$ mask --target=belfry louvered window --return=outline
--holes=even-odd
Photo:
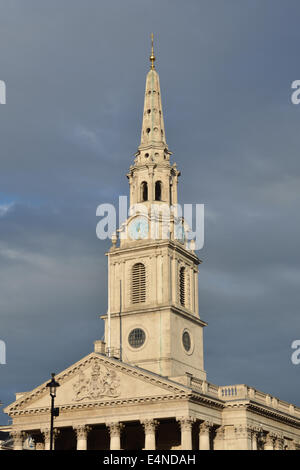
[[[133,266],[132,271],[132,303],[141,303],[146,301],[146,272],[144,264],[141,263],[137,263]]]
[[[185,268],[183,267],[180,268],[179,279],[180,299],[180,304],[183,306],[185,306]]]

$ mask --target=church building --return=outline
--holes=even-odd
[[[132,213],[112,237],[112,244],[108,254],[108,311],[101,317],[105,325],[104,340],[95,340],[94,351],[55,376],[59,385],[54,405],[59,408],[59,416],[54,418],[54,438],[56,450],[271,450],[300,450],[300,408],[243,384],[219,386],[208,382],[204,366],[203,347],[203,332],[206,323],[199,315],[198,288],[198,271],[201,263],[188,236],[188,227],[183,218],[169,210],[169,220],[164,209],[178,205],[177,189],[180,174],[166,141],[159,78],[156,68],[152,42],[149,71],[146,78],[141,140],[127,175],[129,184],[130,206],[143,207],[143,211]],[[30,391],[16,394],[16,400],[4,409],[13,422],[9,429],[15,450],[22,450],[25,442],[30,436],[37,450],[50,449],[50,397],[46,382]],[[168,230],[163,229],[168,218]]]

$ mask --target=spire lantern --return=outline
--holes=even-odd
[[[155,59],[154,52],[154,44],[153,33],[151,33],[151,46],[152,44],[151,51],[150,61],[151,63],[151,69],[154,69],[155,68],[154,63]]]

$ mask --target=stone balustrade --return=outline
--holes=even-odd
[[[251,400],[279,411],[300,419],[300,408],[290,404],[289,403],[255,389],[242,384],[225,386],[219,387],[204,381],[191,377],[190,381],[192,389],[196,391],[212,397],[217,398],[225,402],[233,400]]]

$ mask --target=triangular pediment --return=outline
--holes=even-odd
[[[182,385],[145,370],[122,362],[97,353],[92,353],[55,376],[60,385],[54,404],[59,407],[67,407],[90,403],[94,403],[138,400],[142,398],[153,397],[180,396],[185,395],[191,391]],[[5,412],[9,414],[17,412],[26,412],[26,410],[38,409],[42,410],[49,407],[49,390],[46,386],[47,382],[33,390],[22,395],[13,403],[6,408]]]

